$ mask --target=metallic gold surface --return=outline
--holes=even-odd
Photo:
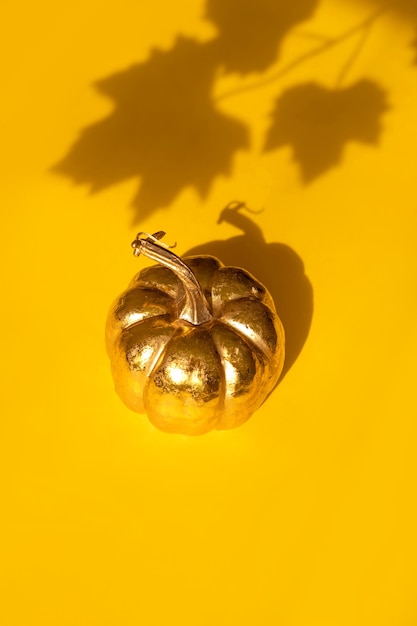
[[[215,429],[231,429],[245,422],[260,405],[276,384],[284,364],[284,332],[268,290],[243,269],[223,266],[217,258],[209,256],[189,257],[182,260],[160,243],[154,235],[143,239],[137,238],[132,245],[137,256],[141,253],[163,264],[141,270],[111,308],[106,325],[106,343],[117,393],[128,407],[137,412],[146,413],[153,424],[165,432],[197,435]]]

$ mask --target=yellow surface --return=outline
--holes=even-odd
[[[291,1],[302,17],[283,23],[270,59],[266,21],[247,23],[238,8],[246,2],[223,2],[223,18],[215,2],[154,0],[148,3],[123,0],[116,3],[41,0],[35,3],[3,3],[1,25],[1,138],[0,199],[2,215],[1,464],[1,586],[0,623],[5,626],[257,625],[302,626],[411,626],[417,623],[416,457],[417,247],[416,156],[417,134],[417,13],[410,2],[400,1],[366,28],[342,37],[377,11],[375,4],[357,0]],[[248,423],[236,430],[193,438],[163,434],[123,406],[113,390],[102,333],[109,305],[144,263],[132,256],[129,244],[138,230],[162,230],[181,254],[191,249],[219,254],[258,273],[281,303],[289,331],[290,368],[274,393]],[[261,213],[244,215],[251,222],[245,234],[230,222],[216,223],[224,206],[237,198]],[[95,88],[98,82],[123,95],[123,107]],[[160,78],[157,60],[174,63],[170,80]],[[178,118],[172,125],[159,121],[172,109]],[[253,34],[257,52],[246,51]],[[172,171],[163,160],[172,157]]]

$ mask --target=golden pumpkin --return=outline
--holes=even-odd
[[[166,432],[193,435],[205,433],[213,429],[231,429],[245,422],[261,404],[277,382],[284,363],[284,332],[271,297],[265,287],[243,269],[224,266],[216,257],[198,256],[181,259],[159,241],[165,233],[159,232],[152,235],[140,232],[132,245],[136,256],[142,254],[160,264],[142,270],[116,300],[110,310],[106,328],[106,341],[116,391],[130,409],[147,415],[152,424]]]

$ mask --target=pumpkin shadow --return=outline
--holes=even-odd
[[[274,300],[278,314],[284,326],[286,341],[286,352],[284,368],[280,380],[281,381],[296,361],[308,337],[313,315],[313,288],[304,271],[303,261],[292,248],[282,243],[267,243],[259,226],[249,217],[238,211],[243,205],[237,203],[234,207],[230,205],[221,212],[218,223],[225,222],[232,224],[243,231],[242,235],[223,240],[215,240],[188,250],[183,256],[198,255],[212,255],[217,257],[226,265],[243,267],[268,288]]]

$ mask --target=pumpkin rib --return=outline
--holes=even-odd
[[[172,336],[164,346],[158,362],[150,374],[143,391],[143,402],[150,421],[157,427],[166,432],[193,435],[202,434],[216,428],[223,412],[225,393],[225,378],[221,356],[218,351],[210,330],[194,328],[187,329],[183,328],[178,329],[177,334]],[[169,367],[170,356],[179,347],[170,345],[182,334],[185,341],[188,334],[195,340],[199,334],[207,334],[206,341],[202,344],[207,348],[207,337],[210,341],[214,360],[212,365],[217,381],[217,387],[212,390],[212,397],[206,397],[192,388],[189,378],[190,371],[187,372],[187,377],[184,381],[185,385],[182,390],[181,382],[171,381],[165,390],[159,379],[166,380],[166,371]],[[205,390],[210,389],[210,380],[206,379],[204,383]],[[196,411],[202,414],[199,418]],[[177,403],[181,402],[181,409]],[[173,385],[173,390],[168,386]],[[185,349],[183,344],[181,350]]]
[[[169,296],[161,291],[149,288],[150,287],[140,288],[135,287],[124,291],[116,300],[113,306],[112,324],[116,330],[122,331],[138,323],[141,323],[147,319],[167,314],[171,316],[174,314],[173,309],[176,303]],[[155,310],[154,314],[149,314],[149,306]],[[128,317],[132,319],[136,316],[140,318],[129,322]],[[159,303],[157,298],[152,297],[156,294],[160,299]],[[135,303],[135,296],[137,300]]]
[[[165,354],[169,345],[173,339],[177,337],[183,331],[179,326],[174,332],[167,342],[164,343],[158,353],[158,354],[150,368],[147,382],[143,390],[143,395],[142,393],[143,399],[145,394],[145,390],[153,376],[154,372],[158,369],[165,357]]]
[[[262,387],[258,386],[258,394],[253,394],[253,385],[255,380],[262,380],[267,367],[264,356],[247,343],[243,337],[225,324],[217,324],[213,329],[212,337],[221,359],[222,369],[224,376],[223,410],[215,428],[221,430],[233,428],[246,422],[259,404],[259,398],[262,392]],[[232,337],[232,344],[228,346],[229,341]],[[246,361],[246,369],[242,367]],[[236,379],[232,380],[235,375]]]
[[[143,406],[143,389],[147,382],[149,373],[158,357],[162,348],[167,342],[175,331],[170,322],[169,315],[159,318],[149,318],[124,330],[116,338],[113,345],[113,351],[112,368],[114,368],[114,378],[116,390],[130,408],[139,412],[145,412]]]
[[[209,334],[213,345],[219,359],[220,367],[220,381],[221,379],[220,389],[221,393],[220,394],[218,412],[218,417],[216,422],[213,428],[216,429],[218,424],[220,423],[225,406],[226,402],[227,385],[227,381],[226,374],[223,357],[219,350],[215,337],[212,332],[214,328],[218,325],[218,320],[215,320],[212,328],[210,329]]]
[[[227,329],[232,332],[240,338],[247,346],[250,350],[254,351],[259,354],[261,354],[264,359],[269,357],[262,351],[258,345],[251,340],[248,336],[241,332],[239,328],[234,326],[230,324],[228,320],[225,320],[219,317],[216,321],[216,325],[225,327]]]
[[[213,277],[211,294],[214,317],[221,317],[225,306],[232,300],[239,300],[243,298],[252,298],[268,306],[273,305],[272,299],[268,293],[266,287],[247,271],[235,266],[226,266],[218,269]]]
[[[238,334],[246,339],[247,343],[254,349],[260,351],[269,361],[273,362],[277,350],[277,346],[283,339],[283,330],[282,325],[276,313],[267,305],[258,299],[249,297],[237,299],[228,302],[224,309],[222,317],[218,320],[234,330]],[[257,303],[259,310],[264,311],[268,320],[270,326],[273,330],[276,340],[273,346],[269,348],[268,344],[262,336],[256,332],[256,329],[249,323],[240,321],[226,316],[230,308],[237,307],[237,312],[241,314],[240,307],[247,302]]]

